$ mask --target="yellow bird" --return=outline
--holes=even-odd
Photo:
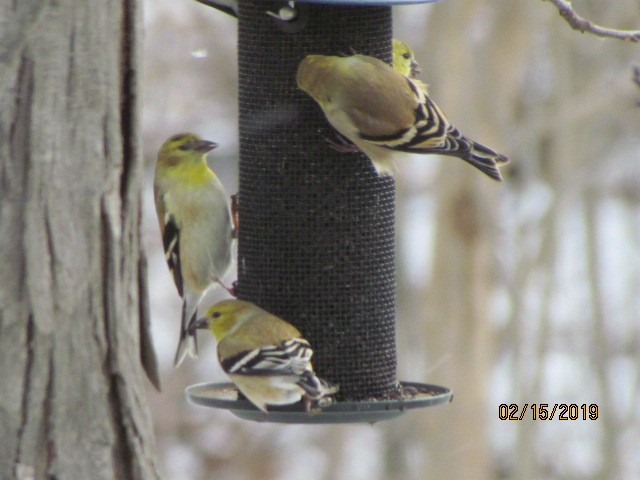
[[[299,65],[296,78],[298,87],[311,96],[320,106],[330,124],[369,157],[379,174],[392,173],[394,157],[399,153],[438,154],[459,157],[497,181],[501,181],[499,166],[508,163],[507,157],[466,137],[455,127],[427,94],[423,85],[395,71],[392,67],[373,57],[358,54],[346,57],[315,55],[307,55]]]
[[[309,343],[294,326],[249,302],[233,299],[229,299],[214,304],[206,311],[205,316],[190,324],[190,332],[200,329],[208,329],[218,341],[217,352],[221,367],[242,393],[259,409],[266,412],[268,405],[289,405],[304,400],[305,410],[309,411],[310,404],[333,394],[338,390],[337,386],[331,385],[315,375],[310,361],[313,352]]]
[[[413,78],[422,70],[420,65],[416,60],[413,50],[405,43],[395,38],[392,41],[393,69],[400,73],[406,77]]]
[[[190,321],[196,318],[198,303],[206,291],[217,282],[224,287],[222,280],[232,264],[231,250],[233,239],[232,225],[227,196],[222,185],[215,174],[206,164],[206,154],[218,145],[190,133],[176,134],[166,140],[159,150],[154,181],[155,204],[167,262],[172,273],[178,292],[183,300],[182,316],[179,342],[174,361],[177,367],[188,353],[193,357],[198,356],[195,336],[188,335],[187,330]]]

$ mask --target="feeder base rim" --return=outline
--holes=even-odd
[[[247,400],[238,399],[238,390],[232,382],[204,383],[192,385],[185,389],[186,396],[192,403],[203,406],[228,410],[238,417],[247,420],[262,422],[294,424],[320,424],[373,423],[398,417],[410,409],[423,408],[449,403],[453,396],[452,390],[441,386],[411,382],[400,382],[401,390],[405,392],[411,392],[410,397],[394,399],[354,401],[334,401],[314,407],[311,412],[305,412],[300,402],[292,405],[269,407],[267,412],[262,412]]]

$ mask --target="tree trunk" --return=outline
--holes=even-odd
[[[158,477],[152,453],[154,447],[149,413],[146,403],[141,365],[141,345],[148,346],[145,262],[139,239],[141,166],[137,128],[136,69],[140,12],[136,0],[96,2],[20,0],[0,0],[0,380],[0,478],[101,479],[145,479]]]
[[[430,454],[427,464],[430,477],[482,480],[493,477],[487,431],[487,395],[491,369],[492,343],[489,305],[495,257],[493,231],[499,186],[458,159],[447,157],[443,159],[436,185],[436,226],[433,267],[430,283],[425,294],[424,332],[430,369],[429,382],[453,388],[454,397],[446,412],[431,412],[422,419],[423,434]],[[452,9],[434,9],[428,27],[428,39],[448,38],[442,49],[433,49],[425,62],[430,68],[428,79],[438,87],[432,98],[444,108],[452,123],[472,138],[500,150],[500,145],[491,140],[491,129],[482,129],[486,123],[481,104],[467,93],[473,90],[476,60],[471,36],[449,33],[466,31],[478,17],[482,6],[476,2],[465,4],[463,11]]]
[[[423,418],[424,435],[431,455],[428,467],[433,478],[461,478],[478,480],[492,478],[487,421],[487,392],[489,387],[492,344],[489,312],[492,252],[491,236],[485,226],[487,221],[486,214],[493,200],[468,179],[455,179],[455,172],[445,164],[438,181],[439,198],[433,279],[426,297],[425,335],[427,339],[428,358],[433,370],[428,381],[453,388],[454,397],[445,414],[435,411]],[[487,180],[479,177],[478,182]]]

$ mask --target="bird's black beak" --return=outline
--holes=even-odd
[[[189,335],[194,335],[197,329],[208,329],[209,327],[209,319],[205,317],[202,317],[190,323],[188,327],[188,331]]]
[[[218,144],[214,142],[206,140],[199,140],[192,143],[192,149],[197,152],[205,153],[210,151],[218,147]]]

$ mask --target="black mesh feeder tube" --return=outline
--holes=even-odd
[[[300,405],[270,408],[268,413],[260,412],[245,400],[238,400],[231,384],[189,386],[187,396],[196,403],[231,409],[237,416],[254,420],[299,423],[371,422],[399,415],[403,410],[450,401],[451,393],[447,388],[396,381],[395,312],[395,194],[393,177],[377,175],[369,159],[362,154],[337,152],[329,147],[326,140],[337,138],[317,104],[296,86],[295,74],[299,63],[308,54],[338,55],[359,52],[391,62],[391,2],[332,2],[325,4],[240,0],[238,6],[240,153],[238,265],[237,295],[294,324],[314,348],[313,364],[317,375],[341,386],[334,402],[308,415]]]

